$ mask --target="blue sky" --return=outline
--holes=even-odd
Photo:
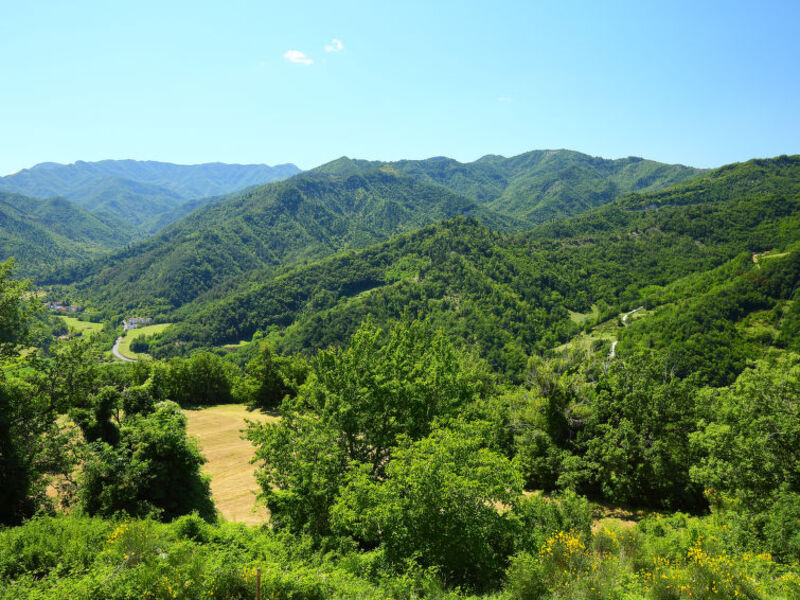
[[[131,158],[180,162],[293,162],[306,169],[343,155],[373,159],[423,158],[439,154],[470,161],[488,153],[510,155],[541,148],[567,148],[611,158],[632,155],[705,167],[756,157],[800,152],[800,2],[501,1],[307,2],[228,1],[42,2],[5,2],[0,13],[0,175],[42,162]]]

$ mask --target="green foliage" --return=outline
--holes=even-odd
[[[389,331],[385,343],[380,343],[382,331],[367,322],[354,334],[348,347],[320,352],[312,362],[308,380],[300,389],[296,398],[287,397],[282,406],[280,423],[250,424],[247,435],[257,448],[256,457],[260,467],[256,474],[275,526],[297,530],[304,529],[316,535],[329,533],[330,508],[352,465],[364,465],[374,478],[381,476],[395,446],[402,435],[418,440],[429,433],[434,419],[453,416],[483,389],[482,373],[465,370],[459,363],[460,356],[440,332],[433,332],[427,323],[405,321]]]
[[[268,528],[250,528],[233,524],[208,525],[186,516],[169,525],[147,520],[110,521],[73,515],[54,518],[36,518],[17,528],[0,529],[0,598],[54,600],[63,598],[112,599],[134,598],[247,599],[255,598],[255,568],[262,569],[262,598],[309,598],[323,600],[342,598],[389,599],[433,598],[450,600],[478,598],[470,592],[445,587],[432,571],[414,567],[401,574],[387,571],[380,552],[325,552],[313,550],[306,539],[275,533]],[[691,518],[684,516],[673,518],[650,518],[635,526],[614,526],[606,522],[590,537],[574,531],[557,530],[548,535],[539,548],[513,556],[504,583],[479,598],[566,599],[744,598],[795,600],[800,573],[795,565],[782,565],[769,556],[724,548],[726,524],[715,517]]]
[[[13,262],[0,263],[0,525],[15,524],[39,510],[51,506],[45,492],[51,475],[68,473],[72,467],[70,448],[71,442],[70,432],[60,430],[56,421],[57,414],[51,399],[34,383],[28,381],[32,361],[19,353],[22,345],[30,340],[30,323],[34,310],[26,295],[27,285],[10,279]]]
[[[103,520],[79,516],[72,516],[68,519],[61,517],[40,517],[29,521],[22,527],[0,530],[0,582],[14,580],[24,575],[41,577],[51,574],[58,576],[66,576],[71,573],[85,571],[89,569],[103,546],[113,525]]]
[[[580,377],[593,376],[591,364],[580,354],[548,360],[531,359],[530,392],[516,394],[508,399],[509,423],[515,432],[516,459],[531,487],[542,489],[574,489],[598,499],[625,505],[643,505],[661,508],[700,508],[705,504],[699,487],[691,483],[688,472],[695,460],[688,437],[696,428],[697,416],[692,384],[673,375],[670,357],[648,351],[606,364],[597,381],[583,381]]]
[[[82,431],[84,439],[88,442],[92,442],[100,440],[114,446],[119,440],[119,416],[117,412],[123,404],[122,395],[115,386],[103,386],[98,393],[90,398],[88,407],[84,408],[73,407],[70,411],[69,415]],[[128,404],[126,412],[134,412]],[[113,423],[112,419],[118,421]]]
[[[363,543],[377,543],[384,549],[390,562],[399,565],[414,561],[424,568],[434,567],[446,584],[481,589],[495,587],[505,567],[505,558],[512,552],[514,523],[509,512],[503,512],[502,506],[508,506],[518,498],[522,489],[521,476],[508,459],[484,447],[481,438],[470,431],[437,429],[428,436],[415,442],[403,437],[386,468],[385,478],[376,479],[368,466],[352,474],[339,495],[332,511],[334,530],[354,536]]]
[[[591,402],[592,416],[580,432],[577,447],[582,457],[577,478],[589,474],[584,489],[588,491],[597,484],[603,497],[613,502],[628,505],[646,505],[664,508],[698,508],[704,505],[700,490],[690,482],[689,471],[693,458],[689,445],[689,434],[695,429],[696,411],[691,386],[672,375],[669,357],[643,354],[613,363],[607,376],[597,384]]]
[[[144,336],[138,336],[133,338],[130,345],[130,350],[135,353],[148,353],[149,349],[149,344]]]
[[[233,398],[232,391],[234,367],[224,361],[218,355],[208,352],[197,352],[187,359],[174,359],[169,364],[169,398],[184,407],[231,403]]]
[[[560,531],[571,531],[585,539],[591,539],[592,508],[588,500],[570,491],[548,497],[532,495],[516,499],[513,506],[513,517],[517,520],[516,535],[514,545],[515,551],[536,552],[545,543],[548,538]]]
[[[704,456],[692,470],[693,479],[704,486],[741,499],[749,510],[757,511],[769,505],[780,492],[800,493],[800,462],[798,454],[800,447],[800,356],[793,354],[787,354],[779,359],[765,359],[752,368],[745,370],[730,388],[715,391],[710,394],[710,415],[692,439]]]
[[[444,157],[437,157],[425,160],[403,160],[387,164],[375,162],[342,158],[317,168],[313,171],[329,174],[352,175],[380,167],[405,173],[420,181],[441,185],[484,204],[501,213],[508,214],[530,223],[539,223],[556,217],[570,215],[606,203],[627,192],[657,190],[697,175],[701,171],[679,165],[668,165],[633,157],[615,160],[608,160],[567,150],[538,150],[507,158],[500,156],[489,155],[470,163],[463,163]]]
[[[793,353],[800,260],[800,158],[788,157],[724,167],[668,190],[629,195],[580,216],[543,225],[524,235],[503,235],[462,217],[372,246],[301,266],[298,261],[384,238],[395,231],[466,211],[511,226],[483,206],[534,195],[551,166],[577,203],[604,203],[626,185],[643,189],[686,173],[628,160],[612,165],[562,153],[534,154],[514,159],[484,158],[467,169],[447,160],[378,164],[343,160],[293,180],[215,204],[153,241],[146,260],[138,248],[112,259],[107,270],[93,270],[100,305],[143,277],[149,282],[131,302],[168,308],[185,302],[156,292],[203,297],[172,314],[184,320],[147,344],[155,356],[190,356],[130,364],[103,364],[97,349],[110,337],[52,342],[53,327],[31,321],[26,287],[9,279],[10,265],[0,266],[0,355],[0,521],[12,525],[50,508],[44,489],[53,480],[78,497],[74,518],[36,519],[0,532],[0,597],[252,597],[252,567],[263,566],[263,591],[275,597],[457,598],[466,590],[508,598],[797,598],[800,591],[800,491],[798,484],[800,357]],[[202,459],[179,407],[235,400],[257,408],[280,408],[280,419],[248,426],[247,436],[256,446],[257,479],[271,516],[270,528],[216,526]],[[576,492],[608,504],[711,513],[701,518],[680,513],[651,516],[640,522],[593,521],[590,503]],[[251,338],[255,341],[224,357],[198,348]],[[588,165],[597,171],[596,190],[580,187]],[[113,524],[82,516],[123,514],[134,517]],[[540,196],[540,215],[560,190]],[[615,316],[636,306],[646,307],[625,321]],[[230,246],[244,261],[213,251]],[[441,183],[473,196],[472,200],[447,191]],[[140,516],[176,521],[170,527]],[[168,269],[147,269],[163,258]],[[545,492],[522,493],[522,483]],[[22,346],[42,346],[23,357]]]
[[[57,415],[44,396],[37,394],[35,388],[26,382],[4,373],[0,379],[0,525],[15,524],[34,513],[37,509],[49,507],[50,502],[45,493],[52,474],[68,473],[73,465],[70,452],[71,432],[59,430],[56,420]]]
[[[246,365],[244,376],[237,379],[233,394],[237,402],[243,403],[252,409],[276,410],[286,396],[292,397],[296,396],[299,388],[305,381],[308,375],[309,367],[307,363],[303,358],[298,356],[291,358],[274,355],[265,342],[261,347],[261,353]]]
[[[121,247],[133,238],[119,223],[105,221],[63,199],[53,198],[42,200],[0,191],[0,246],[2,253],[0,261],[14,256],[19,264],[21,273],[29,276],[40,275],[58,268],[69,267],[82,260],[87,260],[109,250]]]
[[[786,562],[800,561],[800,494],[793,492],[782,492],[777,495],[775,502],[767,510],[764,516],[763,536],[766,541],[766,545],[773,554]]]
[[[28,286],[25,282],[10,279],[15,266],[15,262],[11,259],[0,263],[0,360],[17,354],[21,345],[27,341],[29,333],[30,322],[33,310],[33,305],[25,299]]]
[[[141,243],[79,268],[54,274],[53,282],[78,283],[77,288],[106,309],[115,311],[145,308],[150,312],[178,307],[215,288],[214,296],[226,295],[231,284],[249,282],[257,269],[272,277],[283,268],[352,248],[362,248],[396,234],[459,215],[477,215],[489,224],[503,228],[513,221],[481,207],[475,202],[439,186],[420,183],[405,175],[377,169],[363,175],[344,177],[306,174],[249,191],[225,201],[211,203]]]
[[[500,160],[496,157],[465,165],[448,160],[408,161],[386,164],[342,159],[290,179],[207,205],[155,237],[93,265],[56,276],[53,280],[66,283],[80,281],[80,288],[113,310],[145,306],[152,310],[176,308],[215,288],[214,296],[224,296],[232,285],[252,281],[252,272],[259,269],[272,278],[278,269],[352,248],[361,248],[394,235],[459,215],[478,217],[486,225],[502,229],[521,228],[559,216],[573,214],[610,201],[628,190],[658,189],[696,174],[697,170],[633,159],[607,161],[567,151],[543,151]]]
[[[119,440],[115,447],[101,440],[89,444],[89,454],[84,463],[78,489],[81,508],[89,514],[108,516],[123,512],[135,516],[153,514],[167,520],[197,510],[204,519],[215,520],[215,512],[211,501],[208,477],[200,474],[200,468],[204,461],[194,441],[186,437],[186,418],[174,402],[162,402],[155,405],[154,410],[146,415],[134,414],[126,416],[119,431]]]
[[[683,377],[693,373],[716,386],[729,383],[743,367],[753,345],[731,321],[789,296],[790,292],[763,286],[756,279],[767,276],[786,259],[766,260],[762,270],[746,259],[726,268],[725,274],[743,276],[730,285],[722,285],[723,271],[711,275],[718,290],[701,289],[707,280],[690,282],[701,297],[689,300],[684,289],[665,287],[690,274],[709,271],[742,254],[793,243],[800,228],[800,191],[781,174],[785,170],[800,171],[793,158],[788,168],[780,161],[768,162],[754,174],[749,163],[735,168],[749,177],[704,177],[692,190],[703,189],[711,202],[681,202],[679,194],[656,208],[629,207],[622,200],[573,218],[540,226],[524,236],[498,235],[470,220],[455,219],[376,246],[279,272],[263,270],[248,279],[258,282],[225,286],[175,313],[178,323],[150,346],[155,355],[161,356],[248,339],[259,331],[268,332],[272,348],[279,353],[309,352],[345,341],[368,314],[383,326],[401,317],[404,311],[428,318],[455,342],[467,346],[486,359],[494,369],[516,384],[523,380],[527,356],[546,351],[574,336],[582,326],[571,319],[569,310],[587,313],[592,305],[614,306],[683,301],[654,319],[640,319],[639,330],[621,337],[620,353],[632,344],[654,345],[682,359],[676,370]],[[752,177],[766,193],[753,195]],[[661,294],[652,286],[665,286]]]

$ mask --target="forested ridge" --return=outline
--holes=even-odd
[[[190,200],[206,199],[292,176],[301,170],[290,164],[271,167],[267,165],[233,165],[218,163],[195,165],[180,165],[155,161],[105,160],[96,162],[77,161],[71,164],[43,163],[0,178],[0,189],[41,198],[61,197],[103,219],[118,222],[132,233],[131,239],[138,239],[163,227],[170,215]]]
[[[102,219],[65,200],[56,198],[44,200],[0,191],[0,246],[4,258],[15,257],[21,264],[21,272],[26,275],[38,274],[55,267],[62,268],[122,246],[132,240],[132,236],[123,229],[117,221]]]
[[[800,162],[795,158],[744,164],[703,177],[701,182],[687,185],[688,195],[704,194],[710,202],[688,202],[678,187],[670,202],[649,202],[650,195],[623,197],[612,205],[515,235],[495,232],[475,221],[461,219],[432,226],[373,247],[313,263],[274,277],[263,273],[238,289],[228,289],[219,300],[206,297],[176,313],[180,324],[165,334],[163,344],[154,343],[154,352],[170,354],[199,346],[212,346],[248,340],[257,331],[269,334],[278,349],[291,352],[320,349],[349,336],[367,314],[383,323],[399,318],[404,311],[425,316],[449,333],[454,341],[469,345],[499,371],[522,378],[525,357],[560,344],[579,330],[567,311],[587,312],[594,303],[621,308],[640,305],[648,297],[640,291],[651,285],[665,285],[689,274],[708,270],[738,255],[783,247],[797,239],[800,228],[800,196],[796,183]],[[647,210],[629,210],[632,202],[659,205]],[[663,193],[655,192],[654,201],[663,198]]]
[[[126,251],[78,285],[49,288],[47,293],[85,299],[89,313],[103,324],[81,334],[47,311],[8,261],[0,268],[0,598],[253,598],[259,568],[262,598],[434,598],[640,600],[748,598],[790,600],[800,597],[800,297],[800,156],[753,160],[700,174],[665,190],[634,191],[576,215],[525,227],[518,216],[493,211],[489,175],[479,188],[442,167],[459,194],[421,176],[419,164],[338,164],[213,204],[149,240],[151,257],[136,264],[144,245]],[[224,521],[215,510],[201,446],[186,431],[186,409],[233,402],[273,417],[246,425],[261,500],[269,510],[269,524],[258,528]],[[108,350],[120,331],[119,316],[143,310],[175,324],[136,345],[154,358],[133,363],[112,362]],[[184,258],[201,254],[229,271],[241,259],[235,273],[177,280],[152,266],[180,260],[169,240],[182,239]]]
[[[522,231],[539,222],[600,206],[631,190],[661,188],[697,175],[697,169],[632,158],[611,161],[564,150],[531,152],[513,158],[489,157],[468,164],[443,158],[389,163],[342,158],[285,181],[252,190],[199,209],[151,239],[73,270],[59,270],[43,280],[50,283],[73,283],[79,293],[90,297],[105,308],[167,310],[177,307],[221,286],[216,295],[227,294],[232,285],[260,278],[259,270],[272,271],[385,240],[394,235],[460,215],[473,216],[492,229]]]
[[[442,187],[419,183],[407,176],[389,170],[377,169],[366,174],[343,177],[313,174],[301,176],[247,192],[239,197],[216,203],[188,216],[159,234],[140,244],[59,276],[61,280],[80,279],[74,288],[104,304],[125,308],[141,306],[151,309],[168,309],[180,306],[219,285],[258,269],[284,267],[386,239],[393,234],[459,215],[474,215],[493,227],[509,228],[514,222]]]
[[[389,166],[421,181],[438,184],[473,199],[502,214],[507,214],[530,224],[535,224],[559,217],[569,216],[606,203],[627,192],[657,190],[695,176],[702,171],[680,165],[669,165],[635,157],[613,160],[590,156],[570,150],[536,150],[512,157],[489,155],[470,163],[463,163],[444,157],[436,157],[424,160],[405,160],[388,163],[341,158],[313,170],[318,172],[350,175],[381,166]]]

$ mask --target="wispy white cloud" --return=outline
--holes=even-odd
[[[513,98],[505,96],[502,96],[497,98],[498,103],[511,103],[513,102]]]
[[[306,56],[302,51],[289,49],[285,52],[283,56],[288,61],[297,64],[310,65],[314,62],[310,57]]]
[[[324,50],[329,53],[339,52],[343,49],[343,45],[341,40],[335,38],[331,40],[331,43],[324,46]]]

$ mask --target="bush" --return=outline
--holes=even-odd
[[[83,517],[58,518],[54,517],[40,517],[28,521],[24,526],[0,531],[0,581],[16,579],[24,574],[40,577],[50,574],[63,575],[88,569],[95,559],[98,549],[102,547],[113,524],[102,520]]]
[[[385,479],[376,481],[364,470],[354,474],[342,491],[332,511],[335,531],[350,535],[367,544],[381,544],[390,563],[400,566],[415,562],[424,568],[436,568],[447,585],[461,585],[476,589],[491,589],[502,575],[513,546],[514,516],[498,507],[513,503],[521,489],[521,476],[508,459],[483,447],[483,441],[463,431],[437,430],[416,443],[404,440],[387,466]]]
[[[800,494],[790,493],[782,493],[770,508],[765,515],[764,535],[767,545],[771,552],[786,562],[795,562],[800,560]]]
[[[548,585],[544,575],[543,568],[537,557],[525,552],[513,556],[506,574],[507,589],[515,600],[539,600],[547,597]]]
[[[149,350],[149,344],[144,336],[138,336],[133,338],[130,344],[130,348],[132,352],[137,353],[147,353]]]
[[[186,436],[186,417],[174,402],[157,403],[152,413],[144,416],[136,414],[126,417],[120,430],[120,439],[117,447],[98,441],[89,445],[89,454],[85,461],[79,487],[80,506],[86,513],[108,516],[123,513],[133,516],[160,515],[165,521],[196,510],[204,519],[213,521],[216,517],[211,497],[208,476],[200,473],[200,466],[205,462],[195,442]]]
[[[513,514],[517,523],[515,541],[515,550],[534,553],[554,534],[559,531],[574,531],[584,539],[589,539],[591,534],[592,514],[591,505],[588,501],[572,492],[567,492],[548,498],[536,495],[522,498],[516,502],[513,508]]]

